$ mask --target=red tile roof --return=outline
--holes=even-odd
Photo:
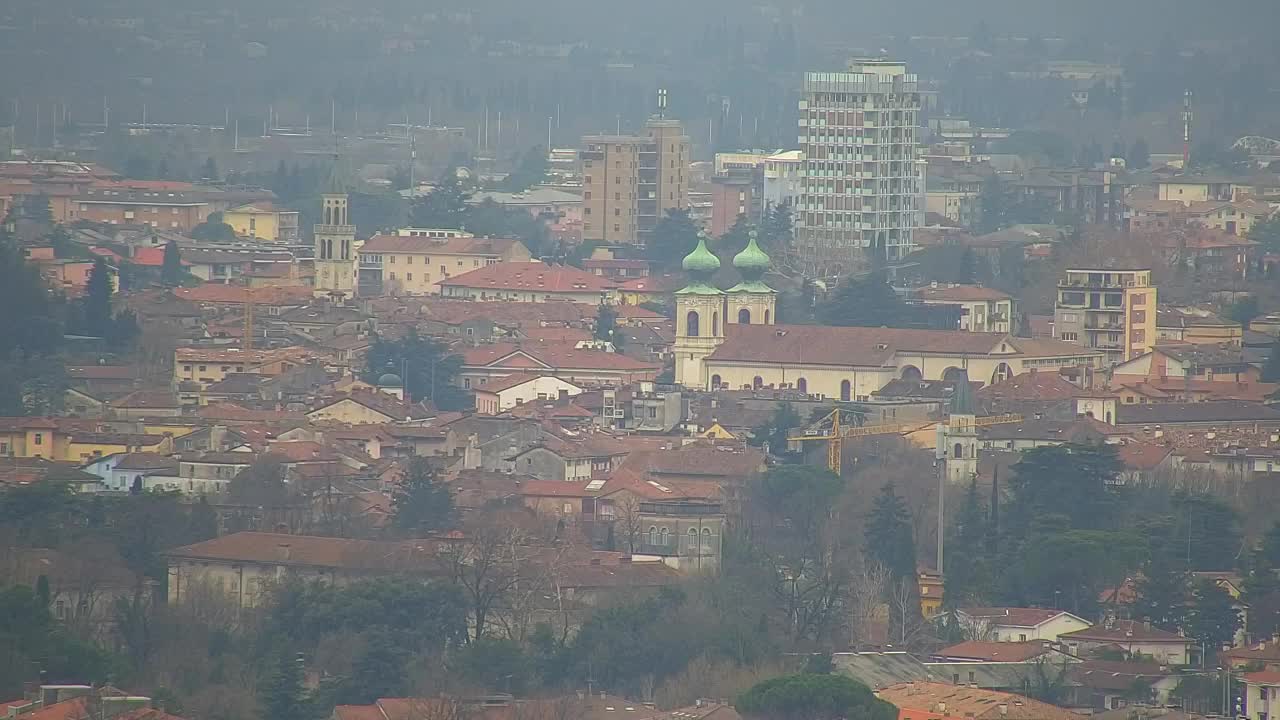
[[[967,641],[935,651],[932,655],[937,658],[947,658],[991,662],[1024,662],[1044,654],[1050,650],[1044,641],[1004,642]]]
[[[1099,624],[1089,628],[1061,634],[1060,639],[1067,638],[1120,643],[1131,642],[1145,642],[1191,644],[1191,640],[1177,634],[1133,620],[1118,620],[1109,628]]]
[[[463,354],[463,365],[477,367],[546,369],[565,370],[595,370],[648,371],[661,369],[657,364],[643,362],[619,353],[611,353],[595,350],[578,349],[570,345],[530,342],[520,343],[499,343],[467,349]]]
[[[976,394],[979,399],[1004,400],[1030,400],[1039,401],[1062,400],[1084,397],[1110,396],[1108,392],[1092,392],[1079,387],[1064,378],[1056,372],[1042,372],[1034,371],[1020,374],[998,383],[981,388]]]
[[[958,611],[972,618],[984,620],[994,625],[1018,627],[1036,627],[1057,617],[1070,614],[1064,611],[1036,608],[1006,607],[974,607],[972,608],[962,608]]]
[[[1276,670],[1265,670],[1244,674],[1243,677],[1246,682],[1251,684],[1268,685],[1280,685],[1280,671]]]
[[[574,293],[605,292],[617,286],[611,281],[571,266],[563,265],[552,266],[541,262],[503,262],[494,264],[441,281],[441,285],[484,289]]]
[[[1173,451],[1172,446],[1135,442],[1122,444],[1118,450],[1118,456],[1125,467],[1136,470],[1151,470],[1159,466]]]
[[[181,299],[197,302],[215,304],[243,304],[250,301],[263,305],[304,305],[310,302],[313,296],[313,289],[306,287],[267,287],[253,288],[221,284],[206,284],[191,288],[178,288],[173,291],[175,296]]]

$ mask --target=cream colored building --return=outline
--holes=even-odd
[[[972,332],[986,332],[1011,333],[1016,331],[1014,299],[1007,294],[992,288],[969,285],[935,283],[915,291],[915,299],[923,304],[955,306],[961,308],[960,329]]]
[[[505,262],[530,262],[531,254],[523,243],[515,239],[473,237],[468,235],[447,237],[398,233],[394,235],[377,235],[364,242],[359,254],[359,292],[361,296],[384,295],[412,295],[441,294],[441,282],[496,263]],[[415,232],[444,232],[423,230]]]
[[[496,415],[507,411],[519,405],[540,400],[554,400],[564,397],[571,397],[581,394],[583,388],[560,378],[547,375],[523,374],[512,375],[492,381],[478,387],[474,387],[476,412],[485,415]]]
[[[384,542],[257,532],[240,532],[168,551],[168,602],[177,605],[191,598],[202,598],[209,592],[224,594],[237,608],[253,608],[265,602],[274,588],[291,578],[337,585],[345,585],[370,577],[404,574],[428,574],[435,568],[434,543],[427,541]]]
[[[646,122],[646,134],[639,136],[604,135],[584,137],[581,157],[583,180],[582,215],[584,240],[612,243],[646,243],[648,234],[669,209],[687,209],[689,205],[689,164],[692,158],[690,140],[679,121],[655,117]]]
[[[1108,365],[1126,361],[1151,351],[1156,341],[1157,289],[1152,283],[1150,268],[1117,269],[1113,268],[1068,268],[1058,285],[1054,322],[1054,334],[1057,339],[1102,352]]]
[[[847,401],[868,401],[872,393],[896,378],[936,380],[951,378],[957,370],[966,370],[970,379],[990,384],[1033,369],[1048,371],[1066,367],[1101,367],[1102,353],[1059,341],[1019,338],[1000,333],[882,328],[785,325],[730,325],[722,342],[703,362],[708,387],[749,388],[790,388],[816,396]]]
[[[274,242],[295,243],[299,240],[299,211],[276,207],[272,202],[258,202],[239,206],[223,211],[223,222],[231,226],[237,235]]]
[[[314,225],[313,232],[315,267],[314,286],[317,294],[340,294],[346,296],[354,295],[356,283],[356,259],[359,249],[356,239],[356,228],[350,221],[348,211],[348,195],[335,185],[322,195],[322,223]]]

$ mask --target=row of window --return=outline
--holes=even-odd
[[[220,366],[220,370],[223,372],[231,372],[232,365],[227,365],[225,364]],[[189,373],[192,371],[193,365],[191,364],[183,364],[183,372]],[[244,365],[234,365],[234,372],[239,373],[244,373]],[[198,368],[199,372],[204,372],[208,370],[208,365],[199,365]]]

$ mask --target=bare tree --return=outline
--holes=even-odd
[[[913,585],[913,579],[902,578],[898,581],[891,583],[888,590],[889,616],[895,620],[890,628],[890,642],[900,649],[914,649],[929,636],[929,627],[922,617],[917,590]]]
[[[849,592],[850,624],[850,640],[853,647],[870,642],[872,625],[884,603],[885,592],[890,578],[890,572],[878,563],[863,561],[854,570],[850,581]]]
[[[480,518],[465,533],[467,538],[446,547],[443,554],[454,580],[463,590],[469,605],[473,637],[478,638],[484,635],[496,611],[504,609],[511,593],[519,587],[533,559],[529,533],[505,513],[493,513]]]
[[[640,541],[643,530],[639,498],[628,492],[622,494],[614,501],[615,515],[615,537],[626,549],[628,553],[635,554],[637,545]]]

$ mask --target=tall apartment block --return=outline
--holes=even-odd
[[[1151,352],[1156,340],[1156,317],[1157,289],[1151,282],[1151,272],[1149,268],[1127,269],[1081,269],[1066,269],[1064,278],[1058,284],[1054,316],[1054,335],[1059,339],[1104,352],[1108,366]]]
[[[638,136],[601,135],[584,137],[581,158],[583,179],[583,240],[609,243],[645,243],[649,234],[668,209],[686,209],[688,205],[689,181],[688,167],[691,157],[690,141],[679,121],[655,117],[646,122],[646,134]]]
[[[917,160],[917,125],[921,103],[916,76],[907,72],[904,63],[876,60],[852,60],[845,72],[806,72],[799,107],[799,143],[803,154],[799,194],[795,209],[797,258],[806,272],[816,275],[838,274],[862,265],[866,250],[894,262],[914,249],[914,229],[922,224],[924,201],[923,163]]]

